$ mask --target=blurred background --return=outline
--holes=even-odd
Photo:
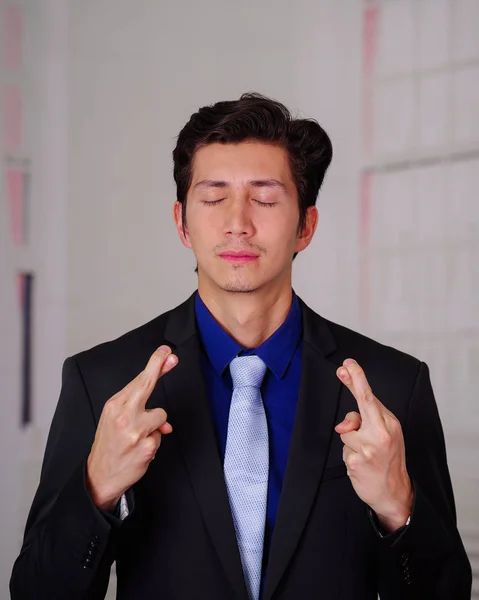
[[[475,572],[474,598],[479,598],[479,280],[479,0],[209,0],[0,0],[0,389],[0,474],[2,494],[0,517],[0,600],[6,599],[11,567],[20,547],[26,516],[37,484],[46,437],[59,392],[62,362],[67,356],[117,336],[183,301],[195,288],[194,259],[178,240],[170,217],[175,196],[171,154],[179,130],[198,107],[254,90],[282,101],[298,115],[316,118],[332,137],[335,157],[318,200],[320,222],[315,241],[294,264],[294,288],[312,308],[326,317],[414,355],[428,363],[446,436],[450,469],[455,490],[459,527]]]

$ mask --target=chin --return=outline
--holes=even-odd
[[[235,283],[228,283],[221,287],[222,290],[232,293],[242,293],[246,294],[255,292],[259,288],[255,286],[250,286],[243,284],[239,285]]]
[[[251,294],[261,289],[267,282],[264,277],[264,274],[248,272],[246,269],[237,269],[225,271],[224,270],[202,269],[201,271],[205,281],[209,280],[209,285],[226,292],[233,294]]]
[[[235,278],[237,279],[233,279],[221,282],[218,286],[223,290],[232,293],[252,293],[258,290],[261,286],[254,282],[243,279]]]

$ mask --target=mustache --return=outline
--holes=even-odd
[[[231,244],[230,242],[219,244],[213,248],[216,255],[226,251],[233,251],[237,252],[246,251],[255,252],[261,254],[266,254],[266,249],[258,245],[249,243],[247,245],[243,242],[240,244]]]

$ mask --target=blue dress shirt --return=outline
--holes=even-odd
[[[295,416],[301,376],[302,332],[302,314],[297,297],[293,292],[293,301],[288,315],[278,330],[256,349],[245,349],[232,338],[218,323],[211,314],[197,293],[195,301],[196,318],[202,345],[201,366],[219,451],[222,461],[224,460],[230,406],[233,389],[231,377],[228,366],[232,359],[238,355],[256,354],[263,360],[267,367],[261,390],[268,426],[270,459],[263,567],[262,588],[264,584],[267,561],[279,503]]]

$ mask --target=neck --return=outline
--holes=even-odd
[[[206,289],[199,284],[198,291],[202,300],[215,319],[229,335],[245,348],[256,348],[269,338],[282,324],[288,315],[292,301],[292,294],[291,281],[288,285],[280,289],[264,291],[260,290],[249,293],[232,293],[220,289],[216,292]]]

